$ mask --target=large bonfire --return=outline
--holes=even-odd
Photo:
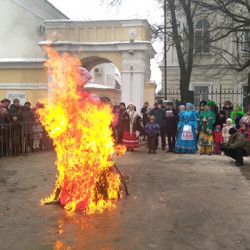
[[[91,77],[88,72],[81,68],[81,63],[77,58],[71,57],[66,53],[60,54],[49,47],[45,48],[48,55],[48,59],[45,63],[49,81],[49,93],[47,98],[43,100],[44,108],[38,110],[41,122],[52,139],[54,144],[57,157],[56,163],[58,170],[58,176],[54,192],[50,196],[42,201],[42,203],[48,203],[57,200],[67,211],[72,212],[76,210],[84,210],[90,213],[97,211],[101,211],[105,208],[114,206],[114,202],[120,195],[120,180],[119,175],[113,171],[114,163],[111,156],[114,152],[114,143],[112,137],[112,131],[110,127],[113,117],[112,108],[109,104],[101,103],[99,99],[83,90],[83,86]]]

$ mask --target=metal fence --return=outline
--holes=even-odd
[[[46,131],[42,128],[39,138],[34,136],[34,129],[35,123],[11,123],[7,124],[0,124],[0,157],[9,157],[23,155],[30,153],[35,153],[41,151],[53,151],[54,149],[52,139],[48,136]]]
[[[243,107],[246,106],[246,99],[247,93],[242,90],[234,91],[236,90],[228,89],[223,89],[217,90],[213,91],[188,91],[187,96],[187,102],[190,102],[194,104],[195,108],[199,110],[200,106],[200,103],[203,101],[213,100],[221,110],[224,105],[224,102],[228,100],[231,101],[232,105],[239,104],[243,106]],[[181,103],[180,100],[181,98],[180,91],[178,90],[169,90],[166,95],[161,93],[155,95],[156,100],[172,100],[177,108]]]

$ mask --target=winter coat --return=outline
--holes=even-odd
[[[230,117],[230,115],[233,110],[233,107],[231,106],[228,108],[224,106],[223,106],[222,110],[226,111],[225,112],[225,119],[231,118]]]
[[[235,136],[230,136],[227,144],[229,147],[229,149],[237,149],[243,147],[246,151],[249,156],[250,154],[250,144],[245,136],[241,133],[237,132]]]
[[[239,130],[240,134],[241,132],[248,140],[249,143],[250,141],[250,128],[247,128],[247,129],[243,131],[241,127]]]
[[[17,114],[19,117],[21,113],[21,106],[16,107],[14,104],[11,104],[9,110],[9,115],[12,116],[13,114]]]
[[[240,127],[242,123],[248,123],[246,124],[250,125],[250,116],[246,114],[240,119],[239,125],[240,123]]]
[[[126,110],[124,109],[119,109],[118,118],[115,128],[118,130],[123,130],[124,115],[124,114]]]
[[[146,126],[146,125],[149,121],[148,113],[149,113],[150,106],[143,106],[141,110],[141,112],[143,115],[143,120],[142,118],[143,122],[143,125]]]
[[[127,110],[124,114],[124,118],[122,126],[123,130],[129,131],[130,132],[138,130],[139,131],[142,133],[143,129],[140,124],[140,120],[141,118],[135,111],[133,118],[131,122],[131,118],[128,114],[128,112]],[[125,119],[126,116],[129,119]],[[132,128],[131,126],[132,124]]]
[[[160,126],[155,122],[151,123],[152,122],[148,122],[145,127],[146,134],[149,136],[157,136],[160,130]]]
[[[206,111],[201,112],[199,117],[199,121],[201,128],[201,132],[203,132],[208,135],[213,135],[213,125],[215,121],[215,115],[213,111],[209,110],[204,110]],[[206,121],[203,120],[205,119]]]
[[[235,125],[231,124],[232,125],[223,124],[222,135],[223,139],[223,143],[227,143],[230,136],[229,131],[229,129],[235,127]]]
[[[230,118],[232,119],[232,123],[235,124],[237,130],[238,129],[240,128],[240,121],[244,115],[244,112],[242,110],[242,106],[240,105],[236,105],[238,108],[238,110],[233,110],[231,113]]]
[[[165,118],[166,120],[165,116],[166,108],[162,108],[164,107],[160,108],[156,107],[150,111],[150,116],[152,116],[152,114],[155,118],[155,122],[159,124],[160,128],[165,128]]]
[[[20,122],[34,122],[34,111],[30,108],[26,106],[22,106],[21,108],[20,117]]]
[[[213,135],[214,140],[215,141],[213,142],[218,144],[223,142],[222,132],[217,132],[215,131]]]
[[[32,127],[32,139],[36,140],[40,140],[42,137],[43,128],[42,127],[40,123],[35,123]]]
[[[177,131],[177,125],[179,120],[179,116],[177,110],[173,108],[172,110],[173,114],[173,117],[167,117],[166,115],[166,132],[169,133],[176,133]],[[169,109],[167,109],[166,112],[166,114],[168,110],[169,112]]]
[[[218,114],[215,121],[214,125],[214,129],[216,125],[220,125],[222,129],[223,125],[224,124],[226,123],[226,120],[225,115],[222,119],[219,114]]]
[[[16,121],[11,121],[10,124],[10,130],[11,140],[12,146],[16,146],[20,145],[21,141],[21,125],[19,121],[18,120]]]

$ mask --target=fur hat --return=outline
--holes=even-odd
[[[227,100],[224,102],[224,105],[228,105],[231,106],[232,105],[231,101]]]

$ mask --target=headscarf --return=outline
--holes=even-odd
[[[193,108],[193,104],[191,103],[186,103],[186,106],[187,104],[190,108],[191,111]]]
[[[242,110],[242,106],[238,104],[234,107],[238,107],[238,110],[233,110],[230,115],[230,116],[234,125],[235,122],[234,116],[235,114],[238,115],[236,114],[244,115],[244,112]]]
[[[216,106],[216,103],[212,100],[210,101],[209,101],[206,103],[209,107],[214,106]]]

